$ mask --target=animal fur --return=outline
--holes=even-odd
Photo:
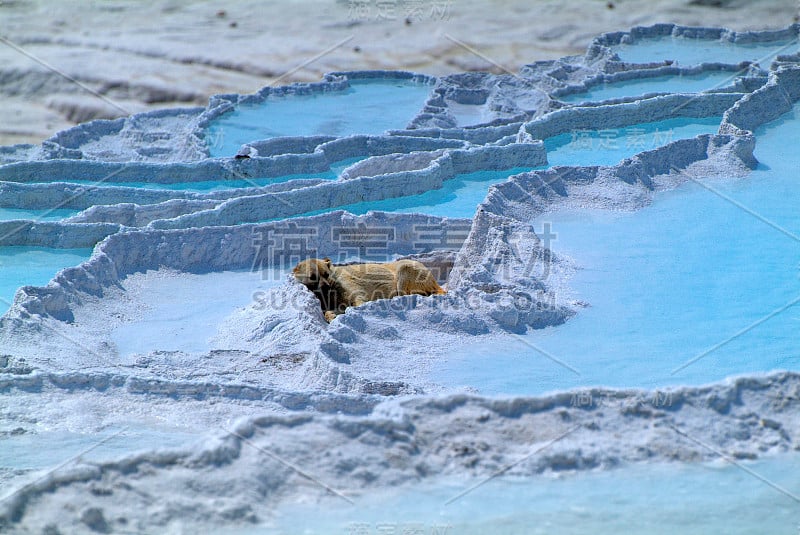
[[[422,263],[412,260],[402,260],[386,263],[369,263],[338,266],[332,264],[329,258],[320,259],[312,258],[300,262],[293,270],[294,276],[319,298],[326,320],[331,321],[338,315],[344,313],[347,307],[360,305],[370,301],[405,295],[416,294],[427,296],[446,293],[444,289],[438,284],[430,271]]]

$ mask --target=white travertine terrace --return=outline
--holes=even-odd
[[[246,453],[246,440],[288,453],[320,477],[359,491],[463,471],[462,460],[435,446],[442,441],[483,441],[496,452],[492,461],[470,464],[473,475],[489,475],[524,452],[532,437],[545,442],[578,425],[579,431],[515,474],[611,467],[624,463],[663,459],[689,462],[712,458],[711,453],[688,441],[662,441],[675,424],[743,458],[800,449],[800,438],[785,431],[799,427],[800,374],[789,372],[735,378],[712,386],[670,388],[676,403],[666,410],[642,409],[634,402],[643,394],[634,390],[596,391],[611,401],[600,411],[570,404],[571,392],[504,400],[457,393],[425,379],[428,360],[446,357],[448,345],[465,337],[517,333],[567,322],[584,305],[558,297],[575,266],[547,251],[529,223],[535,216],[562,206],[636,209],[648,204],[656,191],[672,188],[694,176],[744,176],[755,166],[753,129],[789,111],[800,98],[800,57],[780,56],[771,66],[708,64],[686,68],[663,64],[638,65],[621,62],[609,47],[649,37],[668,35],[746,43],[797,39],[798,24],[777,32],[745,32],[661,25],[599,36],[584,56],[525,65],[518,76],[468,73],[436,79],[411,73],[381,72],[333,73],[317,84],[297,84],[248,96],[220,95],[203,108],[157,111],[111,121],[95,121],[61,132],[40,146],[13,146],[0,149],[0,198],[4,206],[38,209],[56,206],[83,210],[64,222],[0,222],[0,244],[96,248],[89,262],[62,271],[45,287],[24,287],[0,322],[0,396],[12,396],[51,425],[59,425],[43,408],[49,401],[81,396],[89,407],[106,404],[106,424],[165,404],[169,419],[185,413],[205,423],[238,418],[233,435],[220,430],[209,444],[190,450],[155,450],[62,471],[0,502],[0,528],[39,527],[61,519],[60,503],[100,504],[109,518],[127,511],[129,527],[146,530],[180,520],[185,525],[245,524],[269,515],[270,503],[303,493],[290,470],[262,470],[260,459]],[[290,277],[267,292],[269,308],[254,302],[230,315],[220,326],[208,354],[143,354],[135,365],[122,365],[103,320],[126,311],[125,280],[160,270],[191,274],[287,268],[294,244],[274,239],[311,228],[304,244],[310,256],[350,259],[356,246],[331,239],[334,232],[378,229],[391,235],[383,254],[390,258],[414,256],[433,268],[449,289],[445,297],[410,296],[365,304],[327,326],[313,297]],[[384,135],[253,140],[239,152],[247,157],[209,158],[204,136],[209,123],[242,102],[257,102],[269,94],[338,91],[355,78],[399,78],[431,84],[429,101],[407,127]],[[548,168],[543,139],[581,129],[615,128],[664,118],[724,116],[717,134],[676,141],[609,166]],[[336,209],[347,204],[406,196],[440,188],[460,173],[534,167],[491,187],[472,220],[377,212],[358,217]],[[717,70],[737,75],[731,86],[696,94],[658,94],[571,106],[557,99],[601,83]],[[308,178],[204,193],[102,185],[102,181],[169,183],[236,180],[308,173]],[[176,505],[156,517],[134,516],[143,488],[155,494],[165,480],[182,482],[183,495],[158,497]],[[459,129],[447,103],[484,106],[489,123]],[[256,473],[265,490],[256,504],[236,478]],[[314,178],[338,161],[359,158],[334,180]],[[552,261],[551,275],[545,282],[529,275],[529,266]],[[198,505],[217,499],[225,503],[200,515]],[[345,470],[347,459],[360,461],[360,470]],[[99,487],[113,488],[113,497],[92,492]],[[70,337],[52,336],[66,328]]]

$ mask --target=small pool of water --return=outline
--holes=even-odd
[[[626,158],[646,150],[651,150],[679,139],[695,137],[700,134],[717,132],[721,117],[704,118],[680,118],[633,125],[624,128],[595,131],[583,131],[563,134],[544,140],[550,165],[613,165]],[[315,215],[341,209],[359,215],[371,210],[401,213],[419,213],[436,216],[458,218],[472,218],[478,205],[485,199],[489,186],[504,181],[511,175],[529,171],[534,168],[513,168],[501,171],[481,171],[459,175],[444,182],[443,188],[416,195],[345,205],[298,215],[297,217]]]
[[[635,124],[615,129],[577,131],[561,134],[545,140],[548,161],[551,166],[563,165],[570,166],[615,165],[624,159],[641,152],[654,149],[680,139],[690,138],[703,134],[716,134],[722,117],[690,118],[678,118],[647,123]]]
[[[653,38],[642,39],[634,43],[617,45],[612,47],[622,61],[634,63],[659,62],[665,60],[674,60],[679,66],[685,66],[715,62],[731,64],[737,64],[743,61],[752,61],[757,62],[766,69],[778,54],[795,54],[800,48],[797,40],[746,44],[734,44],[728,41],[720,40],[696,39],[681,37],[664,36]]]
[[[296,505],[279,507],[270,533],[337,534],[361,533],[514,534],[571,534],[596,535],[629,533],[702,535],[710,533],[796,535],[800,524],[800,509],[797,502],[739,467],[718,461],[704,464],[658,464],[627,466],[606,471],[520,478],[503,476],[487,481],[452,478],[352,496],[354,505],[335,497],[325,498],[322,506]],[[800,493],[800,485],[796,476],[800,467],[800,454],[786,454],[776,458],[744,463],[743,466],[793,495]],[[448,504],[451,499],[477,483],[484,483],[470,493]]]
[[[345,168],[366,158],[366,157],[351,158],[337,162],[331,165],[329,170],[317,173],[305,173],[279,176],[275,177],[260,177],[237,180],[225,180],[190,182],[161,183],[141,181],[137,182],[117,182],[105,181],[100,183],[95,181],[65,180],[66,182],[87,185],[127,187],[146,189],[184,191],[204,193],[242,188],[261,187],[286,182],[297,179],[319,179],[336,180]]]
[[[134,422],[124,426],[114,425],[97,432],[82,432],[63,429],[45,429],[0,437],[0,503],[27,484],[41,480],[49,471],[60,467],[66,470],[80,464],[112,461],[140,452],[188,447],[200,444],[205,437],[204,432],[176,426],[165,425],[161,422],[152,420],[146,423]]]
[[[297,179],[304,179],[315,178],[332,180],[337,178],[336,172],[331,171],[326,172],[302,174],[286,175],[278,177],[256,178],[237,180],[228,180],[170,183],[142,182],[105,182],[96,185],[108,186],[127,187],[146,189],[183,191],[203,193],[243,188],[261,187]],[[73,183],[80,183],[80,181],[69,181]]]
[[[202,353],[212,350],[209,340],[217,333],[219,324],[229,315],[239,308],[252,304],[255,292],[267,290],[285,282],[287,270],[276,270],[253,271],[229,271],[200,274],[151,272],[131,276],[122,283],[130,299],[135,299],[146,311],[140,319],[120,325],[111,334],[111,339],[117,349],[122,362],[132,361],[136,355],[145,355],[152,351],[179,351],[187,353]]]
[[[92,249],[59,249],[40,247],[14,246],[0,246],[0,312],[5,313],[13,301],[14,296],[18,288],[25,285],[44,286],[63,268],[76,266],[85,261],[91,256]]]
[[[46,221],[57,221],[77,214],[80,211],[71,209],[34,209],[2,208],[0,207],[0,221],[21,220]]]
[[[414,83],[409,81],[385,79],[381,80],[352,80],[350,89],[303,96],[270,97],[263,103],[252,105],[243,105],[213,121],[208,130],[207,139],[211,157],[234,156],[242,145],[251,141],[284,136],[302,136],[323,135],[344,136],[356,134],[383,134],[387,129],[404,129],[422,108],[432,89],[431,85]]]
[[[583,92],[557,97],[561,101],[569,103],[577,103],[593,101],[600,101],[619,98],[639,96],[650,93],[693,93],[730,86],[738,74],[724,71],[710,71],[691,75],[663,76],[598,84]]]
[[[489,122],[493,120],[495,116],[488,108],[485,104],[463,104],[447,100],[447,107],[450,113],[456,120],[457,127],[473,126]]]
[[[302,215],[314,215],[342,209],[357,215],[361,215],[373,210],[400,213],[419,213],[436,216],[455,218],[473,218],[478,204],[484,200],[490,186],[503,181],[512,175],[528,171],[533,168],[520,168],[496,171],[481,171],[458,175],[451,179],[446,181],[441,189],[428,191],[421,194],[375,201],[357,203],[319,211]]]
[[[27,470],[52,469],[91,447],[91,451],[82,456],[82,460],[95,462],[112,460],[138,452],[181,447],[197,442],[203,435],[184,429],[177,429],[163,425],[150,427],[137,424],[126,427],[110,428],[98,433],[83,433],[64,430],[46,430],[39,432],[7,436],[0,438],[0,469]],[[0,491],[0,499],[4,493]]]
[[[720,194],[713,193],[696,183],[657,195],[652,205],[631,214],[602,211],[561,212],[542,216],[536,226],[549,221],[556,236],[552,249],[557,253],[572,257],[582,268],[569,283],[577,298],[592,304],[562,326],[506,337],[507,343],[489,342],[471,344],[468,351],[439,364],[433,379],[448,385],[472,386],[484,393],[531,394],[586,385],[656,387],[661,385],[708,383],[733,375],[779,369],[800,370],[800,355],[796,335],[800,322],[800,213],[797,209],[800,187],[796,172],[800,162],[788,139],[800,139],[800,104],[793,112],[757,131],[756,156],[762,164],[750,176],[739,180],[709,179],[702,181]],[[567,364],[579,374],[557,363],[555,359]],[[757,219],[753,212],[771,223]]]

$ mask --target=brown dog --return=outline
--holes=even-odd
[[[327,322],[331,320],[350,306],[358,306],[368,301],[391,298],[397,296],[415,294],[427,296],[446,293],[444,289],[438,284],[430,271],[422,263],[412,260],[402,260],[386,263],[371,263],[334,266],[329,258],[319,259],[313,258],[300,262],[293,270],[294,276],[318,297]]]

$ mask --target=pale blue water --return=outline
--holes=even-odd
[[[355,134],[382,134],[388,129],[404,129],[423,107],[433,86],[401,80],[352,80],[350,89],[306,96],[269,97],[264,103],[253,105],[243,105],[215,120],[208,128],[207,139],[211,157],[234,156],[242,145],[251,141],[284,136],[301,136],[324,135],[343,136]]]
[[[633,63],[659,62],[665,60],[674,60],[678,65],[685,66],[715,62],[733,64],[737,64],[743,61],[755,61],[765,68],[769,67],[772,60],[779,54],[793,54],[800,50],[797,40],[769,42],[754,44],[734,44],[727,41],[665,36],[654,38],[642,39],[632,44],[613,45],[612,50],[617,53],[621,60]]]
[[[558,97],[559,100],[569,103],[578,103],[590,101],[600,101],[618,98],[639,96],[650,93],[693,93],[713,89],[718,89],[732,84],[738,73],[734,73],[722,71],[711,71],[698,74],[671,76],[660,76],[651,78],[622,81],[601,84],[593,86],[587,91]]]
[[[462,104],[447,100],[447,107],[450,113],[456,120],[456,124],[460,127],[477,125],[489,122],[493,119],[493,114],[486,104]]]
[[[10,306],[18,288],[25,285],[44,286],[63,268],[79,265],[91,256],[92,249],[58,249],[39,247],[13,246],[1,246],[0,251],[0,313],[4,313]]]
[[[78,210],[66,209],[30,209],[8,208],[0,208],[0,221],[21,220],[48,221],[57,221],[69,217],[78,213]]]
[[[83,433],[60,430],[52,430],[8,436],[0,438],[0,472],[4,469],[25,470],[40,470],[53,468],[91,448],[91,451],[80,457],[85,461],[100,461],[116,459],[137,451],[150,451],[154,449],[176,448],[194,443],[203,436],[182,429],[178,430],[165,426],[146,426],[137,424],[126,427],[116,426],[99,433]],[[0,499],[4,493],[0,491]]]
[[[560,477],[541,476],[526,478],[496,477],[447,506],[448,501],[481,480],[452,478],[370,492],[358,497],[330,483],[355,501],[352,505],[337,497],[324,498],[323,506],[295,505],[278,508],[274,524],[265,533],[322,534],[378,533],[495,534],[501,535],[518,534],[616,535],[624,533],[704,535],[714,533],[733,535],[769,534],[774,535],[796,535],[800,526],[800,505],[792,497],[782,493],[740,468],[721,462],[700,464],[654,464],[625,467],[601,472],[566,474]],[[796,476],[800,467],[800,454],[786,454],[775,458],[744,463],[747,468],[795,496],[800,495],[800,482]],[[264,532],[260,526],[261,531],[236,530],[236,534]]]
[[[256,178],[237,180],[229,180],[167,183],[143,182],[104,182],[101,186],[110,186],[129,187],[147,189],[197,192],[201,193],[241,188],[258,187],[285,182],[296,179],[316,178],[333,180],[337,178],[336,172],[328,171],[327,172],[302,174],[286,175],[278,177]],[[74,183],[80,183],[80,181],[68,181]]]
[[[110,336],[122,363],[134,362],[136,356],[158,351],[179,351],[189,353],[204,353],[215,348],[209,343],[223,320],[239,308],[249,306],[256,296],[285,282],[288,269],[266,269],[259,271],[228,271],[203,274],[183,274],[179,277],[154,277],[147,281],[145,288],[138,291],[148,310],[147,314],[133,321],[124,323],[114,329]],[[125,288],[128,282],[122,281]]]
[[[595,131],[583,131],[559,135],[545,140],[548,161],[552,165],[613,165],[626,158],[646,150],[650,150],[680,139],[688,138],[707,133],[717,133],[721,117],[704,118],[680,118],[648,123],[636,124],[623,128]],[[422,194],[352,204],[301,214],[307,216],[341,209],[360,215],[372,210],[400,213],[420,213],[428,215],[457,218],[472,218],[479,203],[484,200],[490,186],[506,180],[509,176],[534,169],[521,167],[500,171],[481,171],[459,175],[444,182],[442,189],[429,191]]]
[[[285,182],[297,179],[320,179],[335,180],[345,168],[364,159],[365,157],[348,158],[330,165],[330,170],[318,173],[305,173],[279,176],[275,177],[260,177],[237,180],[224,180],[189,182],[168,183],[142,182],[117,182],[105,181],[101,183],[95,182],[75,180],[66,180],[70,183],[87,184],[107,186],[132,187],[146,189],[185,191],[203,193],[241,188],[258,187]]]
[[[529,332],[522,336],[471,344],[468,355],[454,355],[436,368],[433,379],[452,385],[470,385],[485,393],[536,393],[585,385],[656,387],[660,385],[709,383],[732,375],[780,369],[800,370],[800,349],[796,343],[800,317],[800,287],[800,215],[797,206],[800,190],[798,154],[787,140],[800,139],[800,104],[791,114],[756,131],[759,168],[743,180],[708,179],[703,182],[746,208],[740,208],[695,183],[656,196],[654,204],[634,213],[587,212],[558,213],[542,217],[536,227],[549,220],[557,237],[552,250],[571,257],[584,268],[570,281],[575,297],[592,304],[562,326]],[[782,308],[786,309],[733,340],[734,335]],[[788,236],[751,215],[749,209],[792,234]],[[677,369],[727,340],[731,340],[683,369]],[[551,360],[540,350],[578,370],[579,375]]]
[[[562,134],[545,140],[548,161],[551,166],[564,165],[574,166],[613,165],[640,152],[654,149],[680,139],[691,138],[701,134],[716,134],[722,117],[690,118],[678,118],[611,129],[578,131]]]
[[[484,200],[490,185],[506,180],[509,176],[533,169],[520,167],[498,171],[481,171],[458,175],[452,179],[445,181],[441,189],[428,191],[422,194],[346,205],[334,208],[345,210],[358,215],[364,214],[371,210],[401,213],[420,213],[439,216],[457,218],[472,218],[478,205]],[[302,215],[312,215],[332,211],[327,209]]]

